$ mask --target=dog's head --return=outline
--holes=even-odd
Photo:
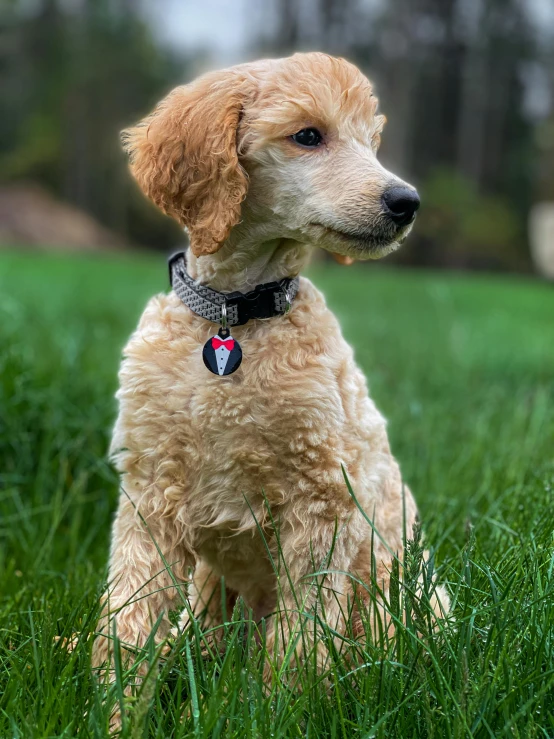
[[[267,60],[209,74],[171,92],[145,120],[123,133],[124,145],[129,154],[133,174],[146,195],[188,229],[194,255],[200,256],[217,252],[239,223],[265,240],[283,238],[313,244],[342,255],[362,259],[375,258],[394,250],[409,233],[420,201],[415,190],[379,165],[377,154],[385,118],[377,113],[377,101],[369,81],[351,63],[319,53],[308,53],[277,60]]]

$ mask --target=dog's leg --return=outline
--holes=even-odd
[[[188,625],[190,621],[190,612],[202,620],[204,629],[213,629],[230,619],[237,599],[237,593],[224,585],[220,576],[214,571],[210,565],[203,561],[199,561],[195,569],[190,589],[190,611],[184,610],[181,615],[178,628],[179,633],[183,631]],[[210,635],[216,640],[221,634],[221,630],[216,630]]]
[[[280,530],[281,557],[283,564],[279,569],[278,597],[279,610],[268,629],[266,644],[269,657],[275,657],[276,664],[267,663],[265,674],[266,682],[271,681],[274,667],[278,669],[286,655],[292,654],[291,663],[297,658],[297,666],[305,662],[307,654],[311,649],[317,649],[317,661],[321,670],[325,667],[326,651],[315,634],[321,621],[337,632],[344,632],[347,613],[348,573],[356,552],[360,535],[360,526],[345,524],[342,528],[328,519],[319,519],[312,517],[310,521],[311,537],[301,530]]]
[[[114,626],[122,647],[129,648],[121,654],[125,663],[132,659],[132,650],[143,647],[157,621],[162,616],[155,637],[156,641],[163,639],[169,630],[168,611],[181,605],[177,584],[185,582],[187,566],[193,564],[192,558],[179,539],[178,534],[164,518],[150,516],[147,522],[141,520],[133,503],[122,493],[113,529],[109,574],[109,589],[106,597],[93,652],[93,664],[97,667],[107,666],[110,671],[113,664],[113,649],[112,638]]]

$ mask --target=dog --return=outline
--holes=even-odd
[[[234,327],[219,374],[202,361],[203,347],[212,340],[211,364],[224,339],[212,342],[215,323],[195,313],[174,291],[151,298],[126,348],[119,375],[119,411],[110,452],[121,475],[121,493],[112,533],[108,595],[94,648],[94,664],[108,665],[114,622],[120,642],[130,648],[143,645],[157,623],[157,638],[164,639],[172,628],[167,613],[182,606],[178,585],[187,584],[190,606],[181,618],[180,629],[185,628],[192,614],[202,614],[206,628],[220,625],[240,596],[256,621],[267,618],[266,649],[282,656],[303,614],[320,609],[331,628],[361,632],[361,611],[374,606],[362,597],[346,617],[353,581],[378,583],[383,605],[388,598],[393,558],[401,556],[416,521],[417,507],[390,450],[385,421],[368,395],[366,381],[323,296],[308,279],[301,276],[294,301],[283,287],[287,309],[275,317],[255,318]],[[281,59],[259,61],[208,74],[171,92],[146,119],[122,134],[132,174],[147,197],[189,231],[190,246],[184,268],[194,284],[224,295],[247,294],[258,286],[296,279],[317,247],[332,253],[343,261],[376,259],[397,249],[410,232],[420,200],[415,189],[385,169],[376,158],[385,121],[369,81],[352,63],[320,53],[307,53]],[[431,601],[438,618],[449,609],[446,590],[436,585]],[[240,344],[243,361],[233,374],[224,375],[227,357]],[[324,567],[324,588],[314,589],[311,574]],[[279,562],[287,564],[287,577],[279,575]]]

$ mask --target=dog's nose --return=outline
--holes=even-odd
[[[417,211],[420,205],[420,199],[416,190],[405,186],[396,186],[386,190],[382,196],[382,202],[386,213],[397,225],[402,226],[409,224],[414,218]]]

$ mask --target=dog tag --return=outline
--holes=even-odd
[[[208,370],[214,374],[222,376],[234,373],[240,365],[242,360],[242,351],[240,345],[237,340],[232,337],[228,328],[220,328],[217,335],[211,337],[204,346],[202,355],[204,363]]]

